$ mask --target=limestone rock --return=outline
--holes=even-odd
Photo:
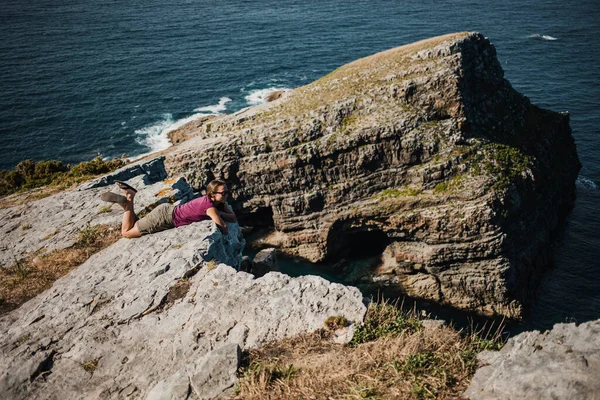
[[[272,248],[268,249],[264,249],[260,251],[256,255],[253,260],[253,264],[252,268],[251,273],[257,277],[260,277],[271,271],[280,271],[278,264],[276,254],[276,249]]]
[[[135,200],[137,212],[147,209],[151,209],[161,203],[186,201],[193,197],[193,192],[184,179],[179,178],[165,179],[164,157],[133,164],[82,185],[77,190],[58,193],[45,198],[9,208],[0,209],[0,265],[11,266],[18,260],[37,251],[50,251],[70,247],[77,241],[78,233],[88,225],[111,225],[120,226],[122,213],[120,206],[104,202],[100,198],[101,193],[108,190],[118,193],[122,193],[114,184],[115,179],[126,181],[138,190]]]
[[[233,387],[237,380],[236,375],[241,359],[241,352],[238,344],[232,343],[223,346],[210,352],[198,362],[195,373],[190,379],[190,385],[196,396],[201,399],[212,399],[221,395]]]
[[[340,344],[347,344],[351,342],[353,338],[356,331],[356,324],[352,324],[350,325],[336,330],[333,335],[333,342]]]
[[[550,331],[543,333],[536,331],[523,333],[511,338],[499,352],[484,352],[479,355],[480,362],[484,365],[475,374],[465,396],[471,399],[501,399],[505,400],[518,399],[559,399],[580,400],[596,398],[600,392],[600,320],[579,324],[558,324]]]
[[[169,400],[173,398],[187,398],[190,388],[200,400],[217,398],[233,388],[236,381],[236,375],[241,358],[239,344],[229,343],[209,352],[196,361],[183,367],[173,375],[155,385],[146,396],[146,400]]]
[[[313,275],[294,279],[274,271],[258,279],[247,273],[237,271],[244,243],[238,224],[230,223],[228,235],[223,235],[212,221],[205,221],[135,239],[123,239],[91,257],[83,264],[55,282],[51,288],[0,319],[0,393],[7,398],[16,399],[147,398],[185,398],[189,392],[201,398],[215,397],[232,386],[239,357],[237,349],[255,348],[267,342],[320,329],[329,315],[341,315],[353,323],[361,322],[366,311],[361,292],[356,289],[329,282]]]
[[[499,314],[518,318],[548,259],[551,235],[574,198],[574,183],[580,167],[566,114],[541,109],[513,89],[505,78],[494,47],[482,34],[465,32],[429,39],[376,54],[347,64],[315,82],[286,93],[281,99],[210,121],[210,135],[200,129],[197,135],[165,152],[169,173],[186,177],[192,186],[201,187],[216,176],[227,180],[234,193],[232,204],[242,224],[273,229],[273,233],[262,239],[262,243],[312,261],[353,256],[353,252],[368,249],[386,253],[380,266],[370,272],[380,285],[387,284],[413,296],[484,314]]]

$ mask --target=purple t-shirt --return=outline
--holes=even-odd
[[[173,211],[173,223],[175,227],[187,225],[199,221],[210,219],[210,217],[205,212],[210,208],[215,206],[207,195],[206,195],[175,207]]]

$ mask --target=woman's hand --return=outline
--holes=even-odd
[[[224,220],[221,217],[220,212],[214,207],[212,207],[207,209],[206,214],[215,222],[217,226],[223,234],[227,234],[228,232],[228,227]]]
[[[219,215],[224,221],[231,222],[237,222],[237,219],[235,214],[227,204],[225,204],[224,203],[222,211],[218,211]]]

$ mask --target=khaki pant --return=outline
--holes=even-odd
[[[169,229],[174,228],[173,221],[173,217],[172,217],[175,206],[171,204],[166,203],[158,206],[145,216],[137,221],[136,224],[139,230],[142,235],[154,233]]]

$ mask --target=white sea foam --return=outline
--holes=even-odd
[[[201,112],[207,112],[210,114],[218,114],[226,110],[226,103],[230,102],[233,100],[227,97],[221,97],[218,104],[201,107],[194,109],[194,111]]]
[[[162,119],[159,121],[135,131],[138,136],[136,142],[151,149],[150,152],[134,157],[136,159],[151,153],[163,150],[169,147],[170,143],[168,139],[168,133],[177,129],[190,122],[205,116],[218,114],[226,109],[226,104],[232,100],[226,97],[222,97],[217,105],[211,105],[195,109],[194,111],[201,111],[184,118],[175,121],[171,113],[162,114]]]
[[[285,91],[290,90],[289,88],[277,87],[270,87],[270,88],[251,90],[245,97],[245,101],[246,99],[248,105],[252,106],[261,104],[266,103],[269,95],[277,91]]]
[[[171,113],[162,114],[162,119],[154,124],[135,130],[136,135],[140,135],[136,138],[136,142],[151,149],[151,152],[159,151],[168,148],[170,145],[166,132],[175,122]]]
[[[592,180],[581,176],[576,180],[576,185],[579,189],[590,190],[594,190],[598,189],[598,185]]]
[[[543,40],[552,41],[559,40],[556,38],[548,35],[536,34],[532,34],[527,37],[531,38]]]

